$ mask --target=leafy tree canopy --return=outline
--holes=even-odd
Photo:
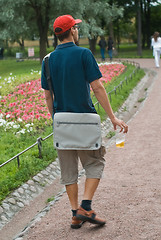
[[[116,4],[110,5],[108,0],[74,0],[66,0],[64,5],[64,0],[13,0],[8,0],[6,5],[6,0],[0,0],[0,29],[1,27],[0,36],[1,39],[10,39],[14,40],[21,36],[22,37],[28,36],[39,23],[38,18],[40,22],[41,20],[42,26],[45,22],[47,1],[50,7],[48,15],[50,22],[50,29],[52,29],[53,22],[56,17],[63,14],[70,14],[77,18],[83,19],[82,28],[83,34],[87,36],[92,38],[94,36],[103,34],[103,31],[101,23],[103,19],[107,25],[111,19],[113,20],[117,17],[122,15],[123,9]]]

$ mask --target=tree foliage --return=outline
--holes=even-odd
[[[15,1],[9,0],[9,4],[5,5],[5,0],[0,0],[1,12],[3,8],[3,13],[0,18],[1,33],[0,38],[5,39],[9,39],[14,41],[28,36],[33,34],[33,29],[37,32],[40,39],[40,58],[42,59],[46,52],[46,41],[49,30],[52,28],[53,20],[58,16],[64,14],[70,14],[77,18],[83,19],[82,26],[82,34],[92,39],[104,33],[104,29],[102,27],[102,21],[106,22],[107,25],[111,19],[115,19],[118,15],[121,16],[122,12],[122,8],[118,8],[116,4],[110,5],[108,0],[76,0],[74,1],[70,0],[66,0],[64,5],[64,0],[13,0]]]
[[[25,8],[24,10],[25,2],[22,0],[13,0],[15,1],[9,0],[7,1],[7,5],[5,0],[0,0],[0,39],[9,39],[14,41],[15,40],[19,39],[20,35],[21,37],[25,37],[27,32],[29,29],[25,20]]]
[[[160,32],[161,34],[161,3],[160,5],[156,7],[154,6],[152,6],[151,11],[151,22],[153,23],[151,27],[151,34],[152,34],[156,31]]]
[[[134,25],[137,29],[137,3],[140,2],[141,10],[141,23],[142,27],[141,31],[142,45],[145,46],[145,45],[149,46],[150,42],[150,37],[155,29],[159,31],[160,27],[160,22],[155,19],[154,14],[155,10],[160,15],[159,7],[154,6],[159,2],[154,0],[80,0],[65,0],[11,0],[7,0],[7,5],[5,0],[0,0],[0,39],[13,41],[16,41],[22,44],[23,39],[31,39],[33,36],[37,36],[40,40],[40,59],[42,59],[46,53],[47,41],[47,35],[53,33],[52,26],[55,19],[57,16],[65,14],[70,14],[76,18],[80,18],[84,21],[81,24],[81,35],[88,37],[90,45],[94,52],[97,37],[106,33],[109,25],[113,32],[113,28],[119,44],[121,36],[128,38],[137,36],[137,30],[134,31]]]

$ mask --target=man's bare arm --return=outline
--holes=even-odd
[[[99,80],[95,80],[90,84],[95,95],[97,99],[109,117],[111,121],[113,124],[115,131],[117,125],[121,128],[121,132],[124,128],[124,132],[127,132],[128,130],[128,126],[124,123],[125,122],[121,120],[117,118],[116,118],[111,107],[106,91],[103,85],[101,84]]]
[[[53,108],[53,102],[50,92],[50,90],[44,90],[45,93],[45,97],[48,109],[51,115],[52,118]],[[54,96],[53,94],[53,98],[54,100]]]

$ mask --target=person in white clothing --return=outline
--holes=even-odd
[[[160,65],[159,63],[160,61],[161,47],[161,37],[159,37],[159,32],[155,32],[153,36],[151,41],[151,45],[153,48],[153,55],[155,59],[155,64],[158,69]]]

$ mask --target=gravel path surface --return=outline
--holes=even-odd
[[[17,239],[18,240],[69,240],[74,239],[81,240],[101,238],[103,240],[160,240],[161,238],[161,173],[161,128],[160,124],[161,114],[161,69],[155,69],[153,59],[132,59],[140,63],[141,67],[153,70],[157,72],[156,77],[151,78],[154,82],[148,91],[147,97],[141,105],[140,110],[133,116],[129,122],[129,133],[127,134],[125,148],[120,150],[116,148],[113,139],[107,148],[106,161],[106,165],[103,178],[93,199],[93,209],[101,216],[107,220],[107,224],[103,227],[97,227],[86,222],[80,229],[76,230],[70,229],[71,217],[70,207],[66,193],[62,194],[62,197],[51,206],[47,214],[43,217],[38,219],[25,231],[21,234],[17,235],[17,238],[10,237],[11,225],[6,233],[7,225],[0,235],[0,239],[5,240]],[[79,186],[79,200],[81,201],[85,177],[82,177]],[[18,217],[17,222],[13,220],[12,225],[13,229],[18,221]],[[24,210],[23,215],[28,214]],[[125,120],[127,116],[125,113]]]

